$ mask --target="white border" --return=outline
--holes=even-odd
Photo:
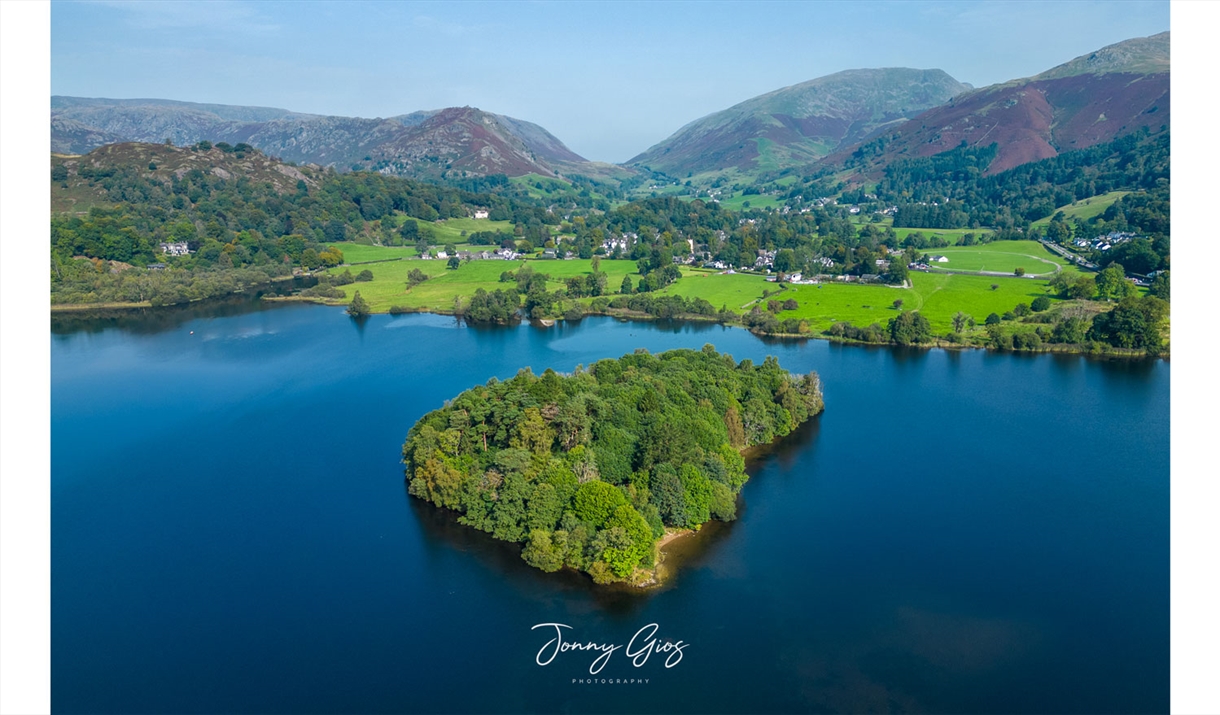
[[[50,195],[49,188],[50,2],[0,2],[0,197],[0,459],[0,613],[0,712],[26,715],[50,711],[50,531],[49,266],[48,262]]]
[[[1216,238],[1218,153],[1216,148],[1216,69],[1220,64],[1216,34],[1220,27],[1220,4],[1178,1],[1171,5],[1173,134],[1172,139],[1173,301],[1172,305],[1171,470],[1171,712],[1210,715],[1220,712],[1220,658],[1217,654],[1220,626],[1216,605],[1220,603],[1220,570],[1217,479],[1220,470],[1209,452],[1217,439],[1217,359],[1220,342],[1216,336],[1215,276],[1210,274],[1220,242]]]
[[[49,278],[46,263],[49,169],[50,3],[0,1],[0,265],[0,590],[0,713],[25,714],[50,712],[49,419]],[[1220,29],[1220,4],[1177,1],[1172,3],[1174,119],[1173,214],[1175,229],[1172,425],[1172,711],[1176,713],[1220,714],[1220,658],[1216,654],[1220,638],[1220,580],[1216,544],[1220,544],[1216,461],[1207,448],[1216,441],[1220,395],[1215,364],[1220,342],[1216,337],[1215,270],[1220,237],[1216,235],[1220,158],[1215,148],[1217,34]]]

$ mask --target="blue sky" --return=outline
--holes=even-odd
[[[623,162],[694,119],[771,90],[849,68],[899,66],[943,69],[959,80],[980,86],[1034,74],[1105,45],[1169,30],[1169,2],[822,2],[612,2],[447,2],[210,2],[53,2],[52,11],[51,93],[95,97],[150,97],[205,102],[282,107],[303,112],[372,117],[465,104],[538,123],[588,159]]]

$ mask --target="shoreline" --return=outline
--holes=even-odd
[[[669,554],[666,548],[676,542],[687,541],[686,537],[696,536],[700,531],[678,528],[666,528],[665,534],[654,544],[654,565],[647,569],[638,569],[628,584],[633,590],[648,591],[665,586],[676,572],[676,568],[672,568],[666,565]]]
[[[943,349],[949,351],[978,350],[1017,354],[1041,354],[1050,353],[1128,359],[1150,358],[1167,360],[1171,357],[1169,348],[1157,356],[1148,355],[1146,351],[1109,347],[1097,352],[1075,345],[1045,343],[1036,350],[996,350],[985,345],[951,342],[940,338],[926,344],[902,345],[891,342],[872,343],[813,332],[806,334],[776,333],[760,333],[739,323],[721,321],[714,317],[703,315],[685,315],[663,318],[631,310],[610,311],[585,313],[583,317],[610,317],[625,321],[650,322],[665,320],[708,323],[743,329],[761,339],[796,340],[817,339],[839,344],[870,347],[921,349]],[[91,303],[51,304],[51,313],[86,313],[91,310],[129,310],[179,307],[201,303],[214,298],[204,298],[186,303],[154,306],[147,302],[137,303]],[[257,300],[281,303],[310,303],[331,307],[343,307],[347,304],[328,299],[311,296],[291,295],[276,296],[264,295]],[[370,315],[399,315],[424,313],[454,317],[462,316],[452,309],[434,309],[420,308],[398,311],[373,311]],[[561,317],[540,320],[520,319],[547,328],[566,321]]]

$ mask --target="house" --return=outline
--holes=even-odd
[[[160,250],[167,255],[176,256],[188,255],[190,253],[187,242],[163,242],[159,244],[160,246]]]
[[[446,251],[442,250],[437,252],[437,258],[440,259],[446,259],[449,257]]]
[[[162,263],[152,263],[147,266],[148,269],[153,271],[162,270],[166,268],[166,264]]]
[[[543,251],[542,258],[547,259],[557,259],[557,254],[556,249],[548,248]]]
[[[488,219],[489,215],[489,211],[485,209],[476,209],[474,212],[474,219]]]
[[[937,255],[935,256],[931,256],[930,259],[932,262],[943,263],[949,263],[949,258],[945,256],[941,255]]]

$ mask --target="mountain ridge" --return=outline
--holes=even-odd
[[[288,161],[332,166],[340,170],[364,169],[417,178],[434,178],[502,173],[513,176],[536,173],[550,176],[571,173],[597,176],[615,173],[609,166],[584,159],[544,128],[531,122],[467,107],[418,111],[386,118],[368,118],[307,114],[278,108],[190,103],[176,100],[87,98],[56,95],[51,100],[52,152],[83,154],[101,145],[122,142],[193,144],[203,140],[234,144],[243,142]]]
[[[809,171],[822,167],[853,169],[856,180],[876,179],[892,161],[932,156],[962,146],[979,146],[996,142],[998,150],[986,173],[995,174],[1031,161],[1054,157],[1063,152],[1093,146],[1145,128],[1154,133],[1170,127],[1169,31],[1147,37],[1125,40],[1075,58],[1036,75],[971,90],[898,125],[878,137],[838,151],[810,165]]]
[[[767,92],[685,124],[668,138],[629,160],[628,165],[645,167],[675,176],[712,171],[767,169],[810,162],[868,136],[883,127],[941,103],[970,87],[938,69],[881,68],[846,70]]]

